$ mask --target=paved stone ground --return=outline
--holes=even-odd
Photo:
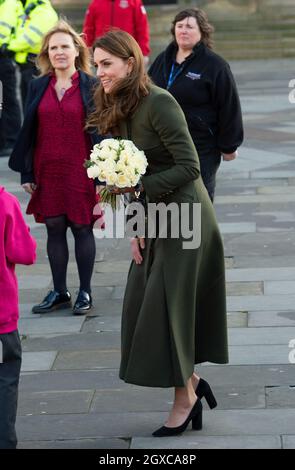
[[[196,370],[212,384],[220,406],[212,412],[205,404],[203,431],[197,432],[189,431],[176,438],[158,440],[151,437],[151,432],[164,422],[173,398],[172,390],[143,388],[127,385],[118,379],[120,351],[120,312],[129,261],[129,247],[126,241],[98,241],[93,285],[95,308],[86,318],[73,317],[69,311],[37,316],[30,313],[31,305],[41,300],[51,284],[45,248],[46,238],[43,226],[35,224],[31,218],[27,219],[39,244],[37,266],[18,268],[21,309],[20,331],[23,336],[23,359],[17,424],[20,448],[44,449],[49,448],[144,449],[151,448],[295,448],[295,382],[294,365],[289,362],[290,342],[295,336],[295,172],[294,135],[295,105],[288,102],[289,82],[293,77],[293,62],[286,60],[277,61],[232,63],[241,95],[247,138],[237,161],[224,163],[219,173],[217,194],[215,207],[224,239],[227,271],[230,363],[224,366],[204,364]],[[28,200],[17,184],[17,176],[7,169],[7,158],[0,160],[1,182],[19,198],[24,209]],[[69,271],[69,288],[75,294],[78,283],[73,255],[73,239],[69,236],[71,248]]]

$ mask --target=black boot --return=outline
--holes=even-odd
[[[60,293],[54,290],[50,290],[46,296],[40,304],[36,305],[32,308],[32,313],[36,314],[45,313],[51,312],[56,310],[63,309],[71,308],[72,306],[70,293],[67,291],[63,293]]]
[[[87,313],[92,307],[92,300],[91,296],[88,292],[81,290],[80,290],[78,294],[78,296],[74,305],[73,312],[74,315],[83,315]]]

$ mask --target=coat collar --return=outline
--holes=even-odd
[[[178,47],[175,41],[172,41],[168,46],[165,51],[164,60],[164,70],[166,83],[168,80],[172,64],[175,61],[178,48]],[[195,45],[193,49],[193,51],[185,60],[184,70],[196,57],[198,57],[203,53],[205,49],[205,44],[201,41]]]

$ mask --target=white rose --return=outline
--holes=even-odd
[[[99,168],[96,166],[92,166],[88,168],[87,169],[87,173],[88,177],[94,179],[94,178],[98,178],[100,171],[99,173]]]
[[[112,186],[117,185],[117,183],[118,175],[114,172],[108,172],[110,173],[106,173],[106,181],[107,185],[111,185]]]
[[[131,183],[128,177],[125,177],[127,176],[123,174],[119,174],[117,178],[116,186],[119,188],[131,187]]]

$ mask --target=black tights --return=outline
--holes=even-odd
[[[65,292],[67,289],[66,277],[69,254],[67,239],[67,228],[70,227],[75,240],[75,255],[78,268],[80,283],[80,289],[85,291],[91,294],[91,288],[90,284],[94,265],[96,250],[94,235],[91,226],[75,224],[71,222],[64,216],[45,218],[48,237],[47,246],[47,251],[53,278],[54,289],[58,292]]]

